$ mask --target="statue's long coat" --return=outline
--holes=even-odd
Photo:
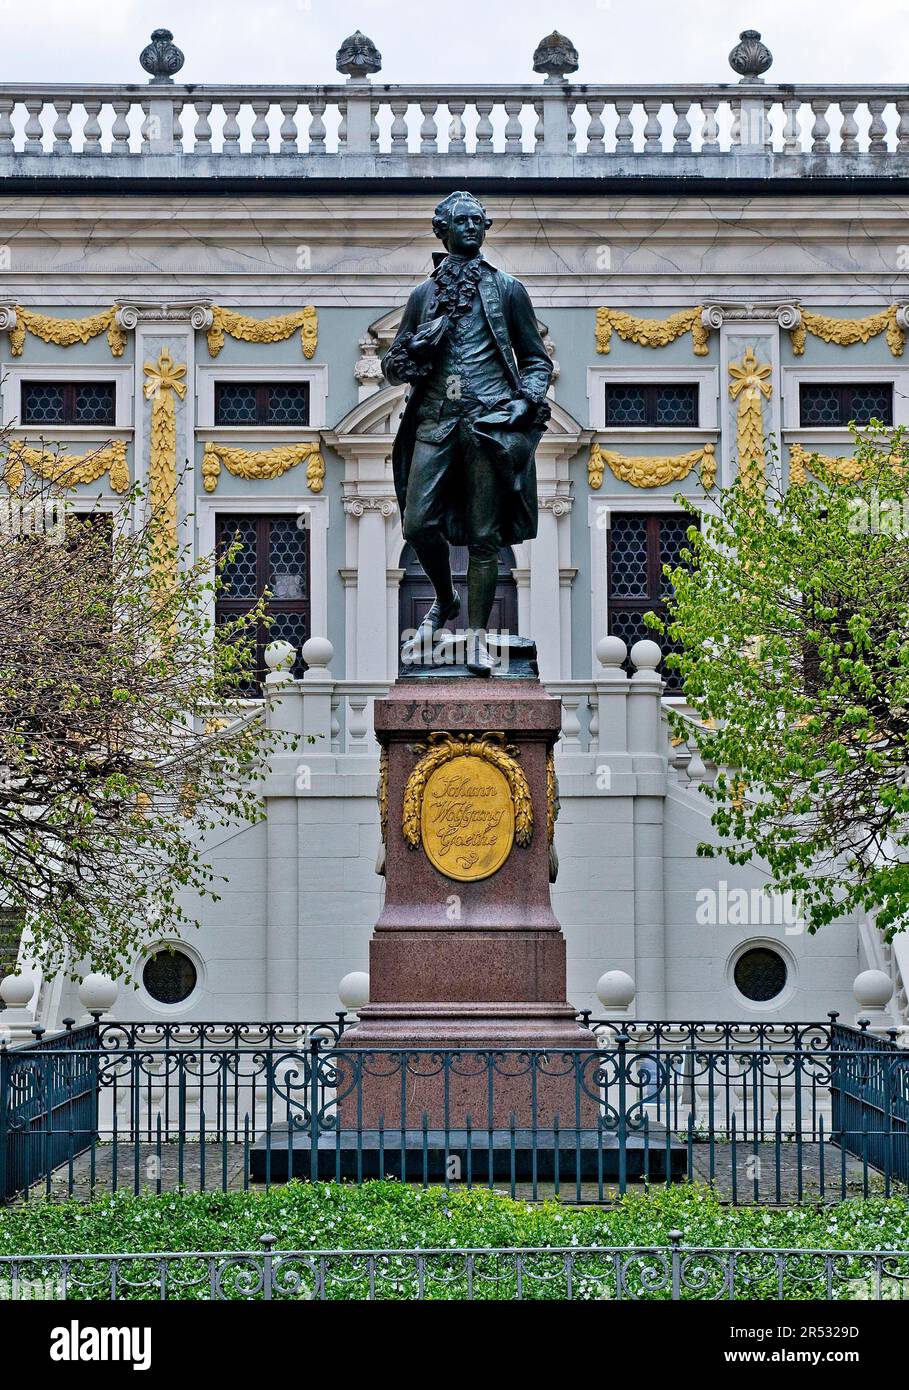
[[[537,403],[544,402],[553,367],[542,340],[529,296],[521,282],[484,262],[479,282],[481,302],[515,396],[523,395]],[[545,427],[535,423],[532,427],[497,434],[501,464],[508,476],[501,527],[502,545],[512,545],[536,536],[538,514],[534,452]],[[436,283],[431,277],[410,294],[396,339],[383,360],[383,372],[394,385],[407,378],[395,373],[395,359],[406,358],[406,342],[420,325],[438,316]],[[398,505],[403,516],[419,408],[429,377],[414,380],[392,451],[393,473]],[[466,543],[462,498],[451,488],[443,530],[450,544]]]

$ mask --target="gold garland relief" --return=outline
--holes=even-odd
[[[554,840],[555,823],[559,813],[558,785],[555,770],[554,749],[550,748],[547,753],[546,771],[547,777],[547,832],[548,842],[551,846]]]
[[[318,338],[318,316],[314,305],[307,305],[300,309],[287,314],[264,319],[259,319],[218,306],[212,306],[212,325],[207,331],[207,343],[210,356],[216,357],[224,347],[225,334],[242,341],[257,343],[273,343],[286,340],[299,328],[303,356],[310,360],[315,354]]]
[[[769,379],[772,375],[772,365],[758,363],[754,347],[748,347],[740,361],[729,365],[730,384],[729,389],[730,398],[738,403],[736,434],[739,474],[748,485],[763,488],[765,484],[765,458],[762,401],[771,399],[772,387]]]
[[[714,486],[716,475],[715,445],[710,443],[684,454],[673,456],[626,455],[605,449],[594,441],[588,459],[588,482],[593,491],[601,488],[607,464],[617,479],[640,488],[653,488],[684,479],[694,467],[698,467],[702,484],[708,490]]]
[[[499,733],[458,736],[441,731],[430,735],[428,743],[417,748],[423,755],[407,781],[403,799],[402,828],[405,841],[412,850],[422,846],[431,862],[446,876],[463,882],[489,877],[506,861],[513,842],[525,848],[531,843],[533,831],[533,807],[527,778],[516,760],[517,750]]]
[[[898,357],[903,355],[905,343],[905,333],[897,321],[898,305],[894,304],[883,310],[859,319],[835,318],[815,313],[800,306],[801,322],[790,334],[794,356],[804,354],[807,333],[840,346],[850,346],[860,342],[865,343],[886,330],[886,340],[892,355]]]
[[[20,487],[24,479],[23,464],[39,476],[66,488],[95,482],[105,474],[109,474],[110,485],[115,492],[124,493],[129,489],[129,472],[127,462],[127,446],[125,441],[119,440],[91,452],[76,456],[31,448],[21,441],[10,442],[7,457],[7,477],[11,486]]]
[[[613,329],[623,340],[652,348],[663,348],[688,331],[692,334],[693,355],[704,356],[709,353],[709,331],[701,320],[702,306],[676,312],[663,319],[637,317],[624,311],[603,306],[597,309],[595,329],[596,349],[599,354],[609,354]]]
[[[19,305],[15,306],[16,323],[9,331],[11,356],[21,356],[27,332],[48,343],[67,347],[79,342],[86,343],[106,330],[109,347],[114,358],[122,356],[125,348],[126,333],[115,321],[119,306],[115,304],[108,309],[82,319],[70,319],[54,318],[26,309]]]
[[[152,518],[159,531],[155,539],[154,578],[161,584],[172,585],[176,578],[177,548],[177,523],[176,398],[183,399],[186,394],[186,365],[173,363],[169,350],[164,348],[156,363],[145,362],[145,396],[152,402],[150,435],[149,490]]]
[[[279,446],[266,450],[251,451],[233,448],[214,442],[207,442],[204,448],[202,464],[203,485],[207,492],[214,492],[217,487],[222,465],[234,476],[253,481],[277,478],[308,459],[306,477],[310,492],[319,493],[324,489],[325,466],[318,441]]]
[[[379,775],[377,797],[379,808],[381,836],[383,845],[387,843],[388,806],[388,748],[383,744],[380,750]]]

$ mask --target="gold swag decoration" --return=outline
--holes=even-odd
[[[611,336],[614,329],[623,340],[654,348],[664,347],[686,332],[691,332],[694,356],[706,356],[709,351],[709,331],[701,320],[702,307],[698,306],[674,313],[663,319],[637,317],[621,310],[604,307],[597,308],[595,329],[596,351],[601,354],[609,354]]]
[[[172,584],[176,577],[177,545],[177,500],[176,421],[175,398],[183,399],[186,394],[186,364],[174,364],[168,349],[163,348],[156,363],[145,362],[144,371],[147,379],[144,388],[146,398],[152,401],[150,439],[149,476],[149,493],[153,518],[160,528],[154,562],[155,578],[162,584]]]
[[[225,334],[242,341],[258,343],[271,343],[286,340],[299,328],[303,355],[310,360],[315,354],[318,338],[318,324],[317,311],[313,305],[307,305],[300,309],[284,315],[263,319],[259,319],[218,306],[211,306],[212,323],[207,332],[207,343],[210,356],[216,357],[224,347]]]
[[[815,313],[799,306],[802,322],[790,332],[794,355],[804,355],[806,336],[809,332],[827,342],[831,342],[841,346],[850,346],[859,342],[864,343],[886,330],[886,340],[893,357],[903,356],[906,335],[897,322],[898,305],[894,304],[879,312],[859,319],[834,318]]]
[[[126,333],[115,321],[119,306],[115,304],[108,309],[82,319],[53,318],[24,308],[19,305],[15,305],[16,324],[9,331],[11,356],[21,356],[27,331],[48,343],[67,347],[79,342],[86,343],[106,330],[109,347],[114,358],[122,356],[125,348]]]
[[[715,482],[717,468],[714,443],[708,443],[692,451],[677,456],[659,456],[627,455],[604,449],[599,443],[593,442],[588,459],[588,483],[593,490],[601,489],[606,464],[619,480],[640,488],[651,488],[682,480],[698,465],[701,481],[706,490],[712,488]]]
[[[311,492],[318,493],[324,488],[325,466],[318,441],[279,446],[265,450],[249,451],[230,447],[214,442],[205,443],[202,465],[203,486],[208,493],[216,490],[222,464],[233,476],[256,481],[278,477],[304,461],[309,460],[306,474],[307,484]]]
[[[49,450],[31,448],[21,441],[11,441],[7,455],[7,476],[11,486],[20,487],[24,479],[23,465],[27,465],[32,472],[45,479],[69,488],[79,485],[93,483],[108,472],[111,487],[115,492],[124,493],[129,489],[129,477],[126,441],[118,440],[96,450],[77,456],[59,453]]]
[[[438,768],[457,756],[470,756],[480,758],[495,766],[507,779],[511,793],[514,811],[516,844],[526,848],[530,845],[533,831],[533,807],[526,776],[516,760],[517,750],[513,745],[505,745],[503,734],[491,731],[479,736],[471,734],[455,736],[447,732],[430,733],[427,745],[417,745],[415,751],[424,754],[408,778],[403,799],[402,828],[405,841],[412,850],[421,845],[421,814],[424,791],[429,776]]]
[[[837,457],[812,453],[797,443],[791,445],[789,455],[790,483],[802,486],[807,480],[807,473],[810,472],[821,479],[836,482],[854,482],[863,477],[868,470],[868,464],[853,457]],[[894,455],[891,459],[899,472],[898,456]]]
[[[745,350],[740,362],[729,364],[730,383],[728,392],[732,400],[738,402],[736,443],[740,476],[751,486],[763,487],[765,483],[765,461],[762,399],[771,399],[772,387],[768,379],[772,374],[772,365],[759,364],[753,346]]]

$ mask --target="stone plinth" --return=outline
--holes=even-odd
[[[555,781],[548,762],[561,727],[561,707],[533,680],[429,680],[400,681],[374,711],[375,732],[386,753],[385,902],[370,944],[370,1003],[360,1010],[360,1024],[344,1036],[344,1047],[526,1049],[553,1050],[546,1058],[503,1058],[494,1062],[490,1102],[490,1061],[460,1058],[457,1065],[436,1066],[428,1059],[408,1063],[406,1125],[418,1126],[424,1113],[430,1125],[464,1126],[468,1114],[475,1125],[550,1124],[556,1114],[565,1126],[576,1125],[578,1080],[596,1070],[596,1042],[578,1023],[566,996],[565,942],[550,899],[550,843]],[[448,735],[458,742],[487,741],[524,774],[516,783],[527,795],[514,801],[515,839],[504,863],[489,876],[467,881],[435,867],[414,828],[416,820],[406,794],[409,779],[423,758]],[[387,1064],[362,1058],[363,1076],[341,1111],[348,1122],[355,1092],[359,1090],[364,1126],[373,1126],[381,1113],[387,1127],[401,1124],[401,1064],[389,1057]],[[532,810],[532,831],[527,832],[526,797]],[[596,1109],[583,1103],[585,1124]]]

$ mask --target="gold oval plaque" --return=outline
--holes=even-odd
[[[421,837],[424,850],[434,867],[449,878],[461,881],[472,881],[485,878],[496,872],[506,860],[513,846],[515,825],[513,801],[508,779],[496,766],[478,756],[456,756],[434,770],[426,781],[421,810]]]

